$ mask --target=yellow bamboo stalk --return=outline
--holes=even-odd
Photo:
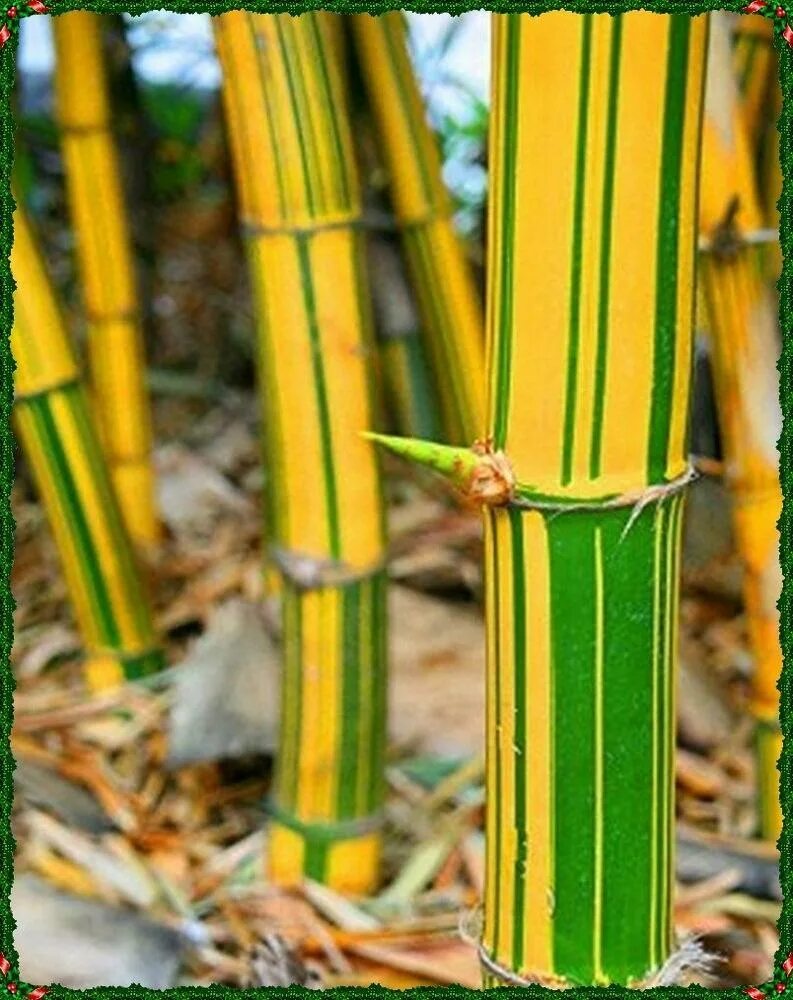
[[[742,15],[735,18],[733,44],[733,67],[738,81],[739,97],[746,133],[753,150],[757,150],[767,121],[770,90],[774,75],[776,61],[773,45],[773,21],[763,17]]]
[[[779,224],[777,205],[782,189],[781,166],[777,120],[781,112],[781,91],[778,59],[773,42],[773,24],[769,19],[755,16],[742,16],[737,18],[734,26],[733,59],[745,129],[754,162],[758,164],[761,183],[758,194],[766,227],[778,230]],[[772,241],[764,247],[765,266],[769,280],[775,282],[781,274],[782,260],[781,247],[778,241]]]
[[[85,11],[75,11],[53,18],[56,53],[55,81],[58,119],[88,327],[88,346],[92,391],[98,425],[125,520],[135,542],[147,547],[157,542],[160,536],[151,456],[152,440],[148,395],[145,383],[145,362],[129,230],[120,182],[120,167],[112,133],[112,121],[101,44],[101,16]]]
[[[378,817],[382,805],[385,714],[385,595],[383,514],[376,457],[361,433],[372,426],[371,361],[374,351],[360,221],[362,209],[341,73],[334,55],[337,41],[326,17],[311,13],[297,17],[230,12],[215,19],[216,38],[224,77],[223,92],[238,189],[238,202],[253,282],[268,485],[267,526],[269,557],[281,577],[284,664],[281,737],[268,840],[268,870],[275,882],[292,883],[307,875],[342,890],[363,893],[376,885],[380,845]]]
[[[778,693],[776,688],[782,665],[777,604],[781,590],[778,525],[782,503],[776,442],[781,432],[777,363],[779,348],[775,298],[763,272],[762,247],[745,242],[764,225],[758,197],[753,160],[730,62],[729,25],[723,15],[714,15],[708,74],[702,161],[703,182],[700,204],[700,231],[707,247],[700,260],[700,272],[708,311],[717,404],[724,446],[726,475],[733,497],[736,541],[744,566],[744,593],[750,634],[755,658],[753,708],[758,724],[762,828],[767,837],[777,837],[782,825],[775,769],[779,736],[777,725]]]
[[[155,639],[149,608],[117,500],[87,406],[84,390],[50,282],[25,213],[18,207],[15,216],[15,236],[11,254],[11,269],[17,284],[11,346],[15,361],[15,417],[19,438],[39,490],[57,544],[68,589],[87,654],[85,673],[89,685],[97,691],[159,669],[163,657]]]
[[[485,422],[484,329],[482,309],[465,254],[453,226],[451,201],[442,178],[440,157],[414,75],[406,42],[406,28],[402,12],[392,12],[377,16],[361,15],[352,16],[353,31],[374,120],[379,132],[384,161],[390,176],[392,201],[421,316],[421,331],[424,336],[449,443],[470,444],[484,433]]]

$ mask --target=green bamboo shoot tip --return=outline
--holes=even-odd
[[[364,436],[395,454],[432,470],[447,480],[468,499],[486,505],[499,505],[507,503],[514,497],[516,485],[513,471],[505,454],[500,451],[494,451],[489,442],[477,442],[470,448],[442,444],[413,438],[401,437],[366,432]]]

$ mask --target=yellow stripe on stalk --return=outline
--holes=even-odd
[[[524,930],[524,953],[527,966],[531,968],[549,968],[552,960],[551,927],[548,916],[553,904],[554,883],[553,879],[552,778],[553,715],[552,711],[550,570],[547,534],[542,515],[535,512],[527,515],[524,524],[525,550],[525,572],[532,575],[534,599],[529,604],[526,627],[529,659],[536,665],[536,674],[525,710],[531,713],[532,733],[528,748],[527,772],[529,776],[531,805],[527,829],[529,847],[527,869],[526,920]]]
[[[421,331],[439,395],[447,441],[467,445],[483,435],[485,415],[484,340],[481,305],[459,237],[454,230],[450,198],[443,181],[437,141],[430,128],[408,52],[404,16],[400,11],[375,16],[363,14],[352,16],[353,31],[372,113],[379,133],[383,158],[389,175],[393,205],[422,320]]]
[[[68,589],[87,653],[86,678],[94,689],[110,687],[159,668],[162,656],[155,640],[150,613],[117,500],[91,420],[77,366],[72,355],[56,300],[24,211],[18,207],[15,217],[15,237],[10,260],[17,287],[11,346],[15,358],[16,420],[19,436],[55,536]]]
[[[744,566],[744,592],[749,630],[755,658],[753,708],[760,722],[767,725],[775,720],[778,709],[777,685],[782,664],[777,605],[782,583],[777,525],[782,503],[776,442],[781,432],[777,363],[779,342],[774,295],[763,273],[762,248],[743,242],[762,225],[752,156],[730,63],[729,25],[724,15],[715,15],[709,65],[702,161],[703,181],[700,226],[707,248],[700,258],[701,278],[707,304],[717,406],[724,447],[726,476],[733,498],[736,541]],[[762,795],[776,782],[775,765],[765,754],[759,761],[760,768],[774,766],[773,776],[760,775]],[[761,804],[762,816],[773,816],[776,810]],[[763,833],[776,840],[780,828],[766,829]]]
[[[325,881],[342,891],[366,892],[375,887],[379,849],[378,816],[382,804],[385,713],[385,596],[383,518],[376,455],[363,433],[374,425],[370,382],[373,350],[367,280],[361,245],[361,201],[338,56],[339,38],[332,17],[314,13],[293,17],[231,12],[215,19],[216,39],[224,76],[223,93],[238,187],[240,219],[248,248],[256,317],[268,496],[266,512],[269,559],[279,572],[282,601],[284,673],[281,747],[274,790],[269,856],[270,875],[277,881],[294,882],[305,876]]]
[[[56,54],[55,80],[57,113],[86,314],[92,391],[99,428],[122,511],[134,541],[148,547],[160,538],[151,455],[152,445],[148,394],[145,383],[145,359],[138,310],[131,243],[120,180],[120,166],[112,134],[107,82],[102,52],[100,15],[76,10],[53,19]]]

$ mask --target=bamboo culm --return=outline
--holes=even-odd
[[[355,14],[351,19],[353,35],[384,162],[389,174],[392,204],[420,314],[424,351],[429,362],[442,416],[446,440],[454,444],[471,444],[482,435],[485,416],[484,343],[481,304],[461,242],[453,227],[451,200],[441,175],[441,163],[435,137],[431,131],[408,53],[404,15],[399,11],[376,16]]]
[[[371,368],[374,350],[367,279],[360,232],[361,202],[337,52],[339,43],[328,17],[309,12],[298,17],[233,12],[216,17],[216,37],[224,75],[223,92],[255,298],[267,481],[267,534],[270,563],[280,572],[283,636],[282,735],[271,809],[268,856],[269,877],[283,884],[308,876],[344,891],[364,893],[374,888],[378,875],[385,729],[386,603],[383,508],[376,456],[361,432],[372,426]]]
[[[17,287],[11,345],[16,363],[15,382],[15,423],[20,442],[39,491],[58,547],[69,594],[86,651],[85,675],[94,690],[109,688],[160,669],[163,657],[153,629],[150,610],[104,456],[96,434],[80,375],[58,309],[56,299],[24,210],[17,207],[11,265]]]
[[[112,122],[101,40],[102,16],[86,11],[73,11],[52,19],[56,52],[56,104],[87,326],[92,399],[98,427],[123,514],[133,541],[147,548],[160,539],[160,524],[156,506],[149,399],[145,381],[145,362],[130,235],[121,185],[120,165],[112,133]]]
[[[681,514],[688,479],[687,432],[692,345],[697,186],[707,18],[632,13],[616,16],[554,13],[494,17],[487,306],[489,403],[487,440],[464,459],[421,443],[398,445],[448,476],[484,505],[487,658],[486,873],[481,954],[485,986],[638,984],[652,980],[673,950],[672,921],[676,648]]]
[[[777,525],[782,506],[777,441],[782,431],[777,364],[780,347],[776,299],[764,266],[764,248],[744,240],[763,226],[763,209],[758,196],[756,166],[731,63],[729,23],[723,14],[714,14],[708,77],[702,163],[702,196],[700,202],[700,228],[705,248],[700,263],[726,477],[732,496],[736,542],[744,567],[743,585],[749,631],[755,659],[753,707],[757,722],[761,831],[775,841],[782,830],[776,763],[781,749],[777,685],[782,665],[777,604],[782,584]]]

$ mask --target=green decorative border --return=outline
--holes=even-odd
[[[753,15],[773,18],[780,63],[783,103],[779,124],[784,189],[780,201],[780,237],[785,261],[779,284],[783,341],[779,365],[783,427],[780,442],[782,485],[785,499],[780,523],[781,555],[784,583],[780,606],[784,668],[780,688],[784,742],[780,768],[784,825],[780,843],[780,873],[784,896],[779,926],[781,941],[772,981],[752,989],[712,990],[701,987],[653,989],[667,997],[694,1000],[750,997],[755,1000],[793,991],[793,960],[785,962],[793,947],[793,884],[791,874],[793,855],[793,768],[791,761],[793,740],[793,504],[793,38],[784,9],[772,3]],[[14,285],[8,262],[12,238],[13,202],[10,191],[10,174],[13,157],[12,93],[18,17],[29,15],[23,0],[12,17],[0,15],[0,35],[7,24],[10,36],[0,51],[0,293],[0,533],[0,723],[2,777],[0,785],[0,946],[10,963],[7,975],[0,952],[0,990],[20,998],[42,995],[42,991],[14,981],[17,959],[13,944],[14,921],[9,904],[15,843],[10,828],[14,765],[9,739],[12,722],[14,680],[10,665],[14,602],[10,589],[14,526],[10,505],[14,447],[10,425],[13,363],[9,343]],[[80,2],[76,0],[52,0],[51,14],[80,9],[98,12],[139,14],[163,8],[173,12],[218,14],[231,9],[298,14],[306,10],[324,9],[341,13],[367,12],[375,14],[399,8],[422,13],[461,13],[472,10],[538,13],[561,9],[582,13],[619,13],[640,9],[662,13],[697,14],[720,9],[741,11],[746,1],[719,4],[718,0],[574,0],[568,4],[552,0],[436,0],[413,0],[402,4],[386,0],[272,0],[209,2],[198,6],[194,0],[141,0]],[[237,990],[228,986],[175,988],[164,992],[174,1000],[202,1000],[283,993],[292,997],[317,997],[316,993],[301,987]],[[45,992],[52,998],[159,1000],[163,992],[139,987],[99,987],[81,992],[54,985]],[[478,997],[482,993],[460,987],[420,987],[407,991],[417,998],[452,1000]],[[386,997],[396,991],[374,986],[364,988],[336,988],[324,992],[331,997]],[[578,998],[605,992],[614,998],[632,995],[625,987],[580,987],[573,991]],[[536,998],[546,991],[539,986],[526,988],[502,987],[496,993],[504,1000],[525,995]]]

